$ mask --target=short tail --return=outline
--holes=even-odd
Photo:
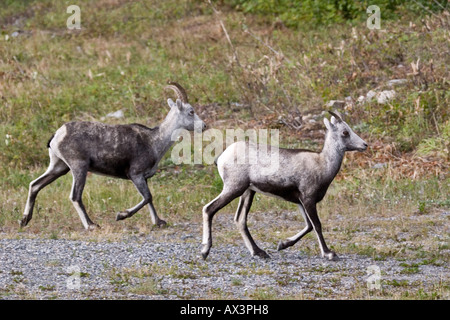
[[[50,148],[50,143],[54,137],[56,135],[53,134],[51,138],[48,140],[47,144],[47,148]]]

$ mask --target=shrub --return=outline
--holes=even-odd
[[[225,0],[229,5],[246,13],[253,13],[257,14],[275,16],[288,27],[297,27],[304,26],[309,28],[312,24],[316,26],[324,26],[336,23],[359,21],[367,19],[366,8],[372,4],[369,0],[354,1],[350,0],[329,0],[325,1],[309,0],[300,1],[298,0]],[[429,12],[440,11],[446,6],[447,0],[435,1],[419,0],[414,2],[403,0],[379,0],[376,4],[380,9],[383,19],[394,19],[398,18],[397,9],[400,5],[404,7],[415,14],[429,14]]]

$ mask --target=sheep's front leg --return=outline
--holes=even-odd
[[[318,239],[321,251],[322,257],[326,258],[330,260],[338,260],[338,257],[335,252],[331,251],[327,246],[323,236],[322,231],[321,223],[318,216],[316,207],[316,203],[305,203],[304,209],[307,216],[313,227]]]
[[[137,189],[142,196],[143,200],[133,207],[122,212],[117,213],[116,217],[116,221],[122,220],[128,218],[132,216],[144,206],[148,204],[149,206],[152,222],[154,225],[162,226],[166,224],[166,222],[158,217],[158,216],[152,202],[152,196],[150,192],[147,184],[147,180],[142,176],[135,176],[131,178],[131,179]]]

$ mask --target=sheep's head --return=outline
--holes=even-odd
[[[174,112],[177,118],[178,128],[187,129],[185,130],[193,131],[195,130],[200,132],[206,129],[206,125],[198,116],[195,112],[194,108],[189,104],[187,94],[185,90],[182,86],[175,82],[169,82],[165,89],[170,89],[174,91],[177,97],[176,102],[169,98],[167,101],[170,108],[171,108],[171,112]]]
[[[338,111],[333,112],[329,111],[332,116],[330,119],[324,118],[324,123],[329,133],[332,137],[335,142],[338,149],[345,151],[363,151],[367,149],[368,145],[365,141],[356,134],[342,118],[342,117]]]

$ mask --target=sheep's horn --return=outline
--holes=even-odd
[[[338,122],[342,122],[343,120],[341,114],[337,111],[331,112],[333,111],[328,111],[331,115],[335,117]]]
[[[166,89],[170,89],[174,91],[177,96],[177,98],[181,100],[184,103],[188,103],[187,93],[186,92],[184,88],[179,84],[175,82],[168,81],[168,85],[164,88]]]

